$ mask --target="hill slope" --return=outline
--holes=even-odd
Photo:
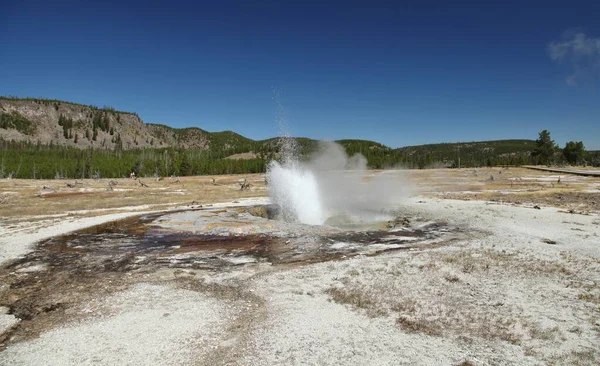
[[[62,176],[88,177],[98,174],[105,176],[124,176],[133,170],[145,175],[242,173],[264,171],[269,160],[278,157],[284,138],[273,138],[256,141],[231,131],[211,132],[195,127],[177,129],[166,125],[145,123],[134,113],[119,111],[109,107],[102,108],[55,100],[11,98],[0,97],[0,146],[3,150],[0,159],[0,177],[11,176],[28,178]],[[404,167],[409,168],[497,165],[534,164],[531,154],[536,145],[534,140],[506,140],[431,144],[393,149],[374,141],[354,139],[337,140],[349,156],[359,153],[365,156],[370,168]],[[294,138],[301,159],[306,158],[319,148],[317,139]]]
[[[102,108],[55,100],[31,99],[24,99],[0,97],[0,138],[5,140],[26,141],[48,145],[55,145],[75,147],[84,149],[90,147],[106,149],[120,148],[125,149],[152,147],[173,147],[206,149],[209,145],[209,133],[199,128],[176,129],[165,125],[144,123],[136,113],[117,111],[109,107]]]
[[[426,167],[432,164],[444,166],[458,166],[501,165],[507,164],[512,165],[525,164],[529,162],[531,153],[535,148],[536,144],[534,140],[518,139],[512,140],[503,140],[472,142],[446,143],[432,144],[404,147],[396,149],[395,153],[399,155],[401,160],[406,161],[418,161],[418,167]]]
[[[209,150],[213,152],[236,154],[248,152],[271,152],[278,151],[280,147],[280,138],[274,138],[258,141],[247,138],[232,131],[210,132],[194,127],[177,129],[163,124],[144,123],[136,113],[118,111],[109,107],[102,108],[63,101],[29,98],[16,98],[0,97],[0,139],[7,141],[21,141],[44,145],[63,146],[84,149],[90,148],[111,150],[116,149],[162,148],[171,147],[175,148]],[[363,140],[340,140],[339,143],[353,152],[371,149],[390,149],[376,142]],[[316,146],[317,140],[305,138],[294,138],[303,152],[313,151]]]

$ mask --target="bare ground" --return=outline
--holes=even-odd
[[[232,202],[266,194],[262,175],[250,176],[251,190],[240,192],[238,181],[246,176],[217,177],[213,186],[211,177],[182,178],[180,183],[147,180],[148,189],[130,180],[121,180],[112,192],[105,189],[106,181],[84,181],[74,188],[67,188],[62,181],[0,181],[0,195],[8,197],[0,205],[0,247],[5,258],[1,274],[0,303],[8,314],[0,314],[0,325],[4,325],[0,365],[67,364],[228,364],[251,365],[292,364],[353,364],[594,365],[600,363],[600,220],[598,210],[600,180],[594,178],[562,176],[516,168],[414,171],[410,176],[420,192],[401,207],[402,216],[447,221],[464,229],[468,235],[438,246],[330,261],[282,264],[252,263],[215,270],[177,268],[164,264],[124,269],[119,263],[133,260],[108,254],[82,270],[67,270],[71,253],[63,251],[37,258],[28,243],[126,215],[175,208],[193,208],[213,202]],[[52,186],[58,195],[42,197],[43,185]]]

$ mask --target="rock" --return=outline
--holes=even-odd
[[[388,229],[399,227],[399,226],[404,227],[409,227],[410,225],[410,219],[407,217],[397,217],[393,220],[388,221],[387,226]]]
[[[0,315],[0,334],[1,334],[8,330],[19,322],[19,319],[12,315],[2,314],[4,315]]]

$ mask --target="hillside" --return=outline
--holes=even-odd
[[[124,150],[151,148],[175,148],[209,150],[220,155],[227,153],[232,155],[249,152],[261,153],[276,152],[280,147],[280,137],[257,141],[248,138],[231,131],[209,132],[196,127],[182,128],[174,128],[164,124],[144,123],[136,113],[119,111],[109,107],[102,108],[63,101],[31,98],[18,98],[0,97],[0,140],[86,149],[90,148],[109,150],[119,149]],[[372,149],[390,149],[376,142],[363,140],[342,140],[337,141],[352,152]],[[313,151],[318,141],[309,138],[295,138],[297,144],[301,153]]]
[[[529,162],[531,157],[531,152],[535,149],[536,145],[535,140],[515,139],[503,140],[472,142],[446,143],[430,144],[423,145],[402,147],[395,150],[401,160],[406,161],[418,161],[418,167],[426,167],[431,165],[435,165],[453,167],[461,166],[498,165],[514,165],[525,164]]]
[[[197,127],[175,128],[161,124],[146,123],[135,113],[119,111],[109,107],[102,108],[55,100],[0,97],[0,147],[3,151],[0,160],[0,178],[10,176],[25,178],[42,177],[59,177],[124,176],[133,170],[142,175],[179,175],[259,172],[265,171],[268,160],[278,157],[284,138],[253,140],[231,131],[209,132]],[[354,139],[337,140],[345,149],[349,156],[359,153],[365,156],[369,167],[378,169],[394,167],[413,168],[534,164],[531,154],[536,145],[534,140],[506,140],[433,144],[403,147],[394,149],[374,141]],[[310,138],[294,138],[299,159],[307,159],[318,147],[318,141]]]
[[[9,141],[25,141],[47,145],[55,145],[73,147],[84,149],[91,147],[101,149],[130,149],[152,147],[172,147],[208,149],[210,138],[209,133],[199,128],[176,129],[165,125],[144,123],[136,113],[118,111],[109,107],[102,108],[55,100],[9,98],[0,96],[0,138]]]

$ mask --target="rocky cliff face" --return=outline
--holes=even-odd
[[[175,147],[209,149],[210,134],[198,128],[177,129],[162,125],[145,123],[134,113],[122,112],[107,108],[102,109],[93,107],[60,101],[25,99],[0,98],[0,138],[5,140],[28,141],[35,143],[69,146],[85,149],[89,147],[111,149],[119,146],[125,149],[129,149],[149,147]]]

